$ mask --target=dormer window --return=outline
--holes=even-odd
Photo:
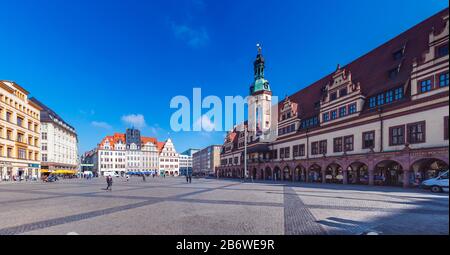
[[[337,99],[337,92],[334,92],[330,94],[330,101],[333,101]]]
[[[449,54],[449,46],[448,44],[444,44],[446,45],[439,46],[436,51],[437,51],[436,53],[437,57],[441,57],[446,56]]]
[[[314,105],[314,109],[317,110],[320,108],[320,102],[315,102]]]
[[[403,56],[403,49],[401,50],[399,50],[393,53],[393,56],[394,60],[400,60]]]
[[[390,79],[393,79],[397,77],[399,70],[398,68],[393,68],[395,69],[391,69],[388,74]]]

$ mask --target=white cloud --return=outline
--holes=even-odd
[[[195,123],[195,126],[201,127],[201,131],[202,130],[210,132],[215,130],[215,124],[211,121],[210,117],[209,119],[206,115],[204,115],[198,119]]]
[[[158,136],[158,135],[166,133],[166,131],[157,124],[153,125],[149,127],[150,133],[154,136]]]
[[[112,126],[105,122],[92,121],[91,124],[93,126],[97,128],[108,129],[112,129]]]
[[[128,115],[122,116],[122,121],[128,125],[129,125],[136,128],[144,128],[146,125],[145,119],[143,115],[141,114],[132,114]]]
[[[175,37],[186,42],[189,46],[196,48],[203,46],[207,44],[209,40],[209,36],[205,28],[201,28],[197,29],[191,27],[185,24],[178,24],[172,23],[172,29],[174,33]]]

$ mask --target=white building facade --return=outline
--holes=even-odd
[[[173,144],[171,139],[170,138],[162,145],[161,153],[160,151],[159,158],[159,163],[160,175],[173,176],[179,176],[179,155],[176,151],[174,144]]]
[[[58,170],[78,170],[79,166],[78,153],[78,139],[76,131],[73,127],[64,121],[61,117],[48,107],[33,97],[31,100],[42,108],[40,117],[41,121],[41,125],[40,129],[41,133],[41,147],[42,161],[41,168],[51,171]]]

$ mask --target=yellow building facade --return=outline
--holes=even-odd
[[[0,80],[0,177],[0,181],[22,180],[34,178],[40,178],[40,163],[41,159],[40,150],[40,114],[41,108],[28,98],[29,92],[14,82]]]

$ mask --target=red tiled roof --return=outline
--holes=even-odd
[[[157,142],[157,148],[160,153],[163,149],[165,145],[165,142]]]
[[[106,136],[101,142],[99,146],[105,146],[103,145],[108,141],[111,147],[114,148],[116,144],[120,141],[125,144],[126,142],[126,134],[118,133],[116,133],[112,136]],[[141,143],[144,144],[150,142],[156,145],[158,143],[156,138],[150,137],[141,137]]]
[[[152,143],[156,145],[157,141],[157,139],[152,137],[141,137],[141,143],[144,144],[151,142]]]
[[[412,70],[412,66],[414,59],[421,60],[423,55],[428,49],[428,43],[429,35],[433,30],[439,32],[443,30],[445,26],[443,17],[449,14],[449,9],[447,8],[422,22],[368,53],[341,68],[352,73],[352,78],[354,83],[360,83],[363,95],[370,97],[386,90],[403,85],[408,85]],[[299,118],[306,118],[314,116],[318,114],[319,110],[314,108],[314,104],[320,101],[321,97],[321,90],[332,78],[333,72],[312,84],[290,96],[291,101],[298,103],[299,113]],[[405,46],[404,56],[402,60],[395,60],[392,55]],[[401,62],[401,67],[397,76],[393,79],[389,78],[389,71],[398,66]],[[281,110],[283,102],[282,100],[279,105]]]

